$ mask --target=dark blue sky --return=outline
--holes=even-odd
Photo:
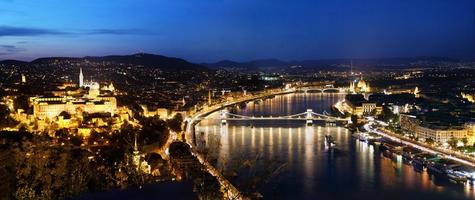
[[[298,59],[418,56],[445,56],[467,58],[475,58],[475,0],[286,0],[157,0],[153,1],[135,0],[8,0],[0,0],[0,59],[12,58],[29,60],[44,56],[72,56],[126,54],[145,52],[181,57],[196,62],[211,62],[223,59],[246,60],[263,58]]]

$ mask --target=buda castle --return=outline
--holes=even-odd
[[[52,119],[63,113],[66,113],[72,115],[84,113],[103,113],[110,114],[112,117],[117,111],[117,101],[113,94],[114,90],[112,83],[101,88],[98,82],[84,82],[84,76],[80,68],[79,79],[79,85],[66,84],[66,86],[61,88],[61,91],[52,92],[51,96],[30,97],[29,103],[33,108],[33,113],[34,117],[41,120],[48,119]],[[75,86],[77,87],[70,87]]]

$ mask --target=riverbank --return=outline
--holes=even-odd
[[[281,95],[285,94],[294,93],[296,90],[273,90],[260,94],[249,96],[244,96],[235,100],[231,102],[227,102],[214,105],[206,107],[195,113],[191,113],[186,121],[185,134],[185,139],[188,145],[190,145],[192,151],[195,157],[205,166],[209,173],[216,177],[220,183],[226,190],[228,199],[246,199],[238,189],[231,183],[217,170],[207,161],[203,155],[196,151],[195,138],[195,133],[194,126],[201,121],[202,117],[204,117],[212,113],[220,110],[226,107],[245,102],[253,101],[259,99],[266,98],[270,96]]]
[[[430,153],[443,155],[449,159],[452,160],[475,167],[475,160],[471,158],[465,157],[467,156],[462,157],[458,155],[454,155],[454,152],[450,152],[424,144],[421,143],[416,141],[411,140],[400,135],[395,133],[393,133],[387,130],[374,129],[370,127],[376,123],[374,122],[370,122],[366,124],[365,123],[364,128],[366,131],[376,133],[382,136],[390,139],[419,149]]]

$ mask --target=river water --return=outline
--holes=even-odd
[[[385,199],[475,199],[474,185],[449,182],[446,178],[432,175],[424,170],[416,170],[409,164],[383,156],[377,147],[353,139],[350,132],[343,127],[330,127],[318,123],[308,127],[304,121],[231,121],[223,126],[217,118],[220,113],[213,113],[208,118],[196,126],[197,144],[198,148],[207,152],[208,160],[214,164],[217,169],[222,170],[224,175],[241,190],[251,193],[257,191],[266,199],[372,199],[380,198]],[[298,93],[277,96],[260,102],[250,102],[240,108],[233,109],[235,113],[248,116],[281,116],[295,114],[304,112],[308,109],[321,113],[325,111],[330,112],[332,104],[345,97],[341,94],[309,94]],[[324,137],[327,133],[332,135],[336,141],[336,148],[328,149],[324,144]]]

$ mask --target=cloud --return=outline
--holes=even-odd
[[[134,35],[147,34],[147,32],[143,30],[137,29],[96,29],[85,31],[66,31],[50,29],[36,28],[24,27],[4,26],[0,26],[0,37],[11,36],[30,36],[53,35]]]
[[[23,51],[24,49],[18,47],[13,45],[0,45],[0,49],[1,49],[8,52],[13,52],[11,53],[16,52]]]
[[[14,54],[20,52],[27,50],[26,49],[18,47],[14,45],[0,45],[0,55],[5,55]]]
[[[146,33],[145,31],[137,29],[95,29],[86,33],[87,34],[94,35],[99,34],[116,35],[129,35],[142,34]]]
[[[29,36],[48,35],[60,35],[69,34],[69,33],[61,31],[47,29],[35,28],[18,27],[8,26],[0,26],[0,37],[5,36]]]

